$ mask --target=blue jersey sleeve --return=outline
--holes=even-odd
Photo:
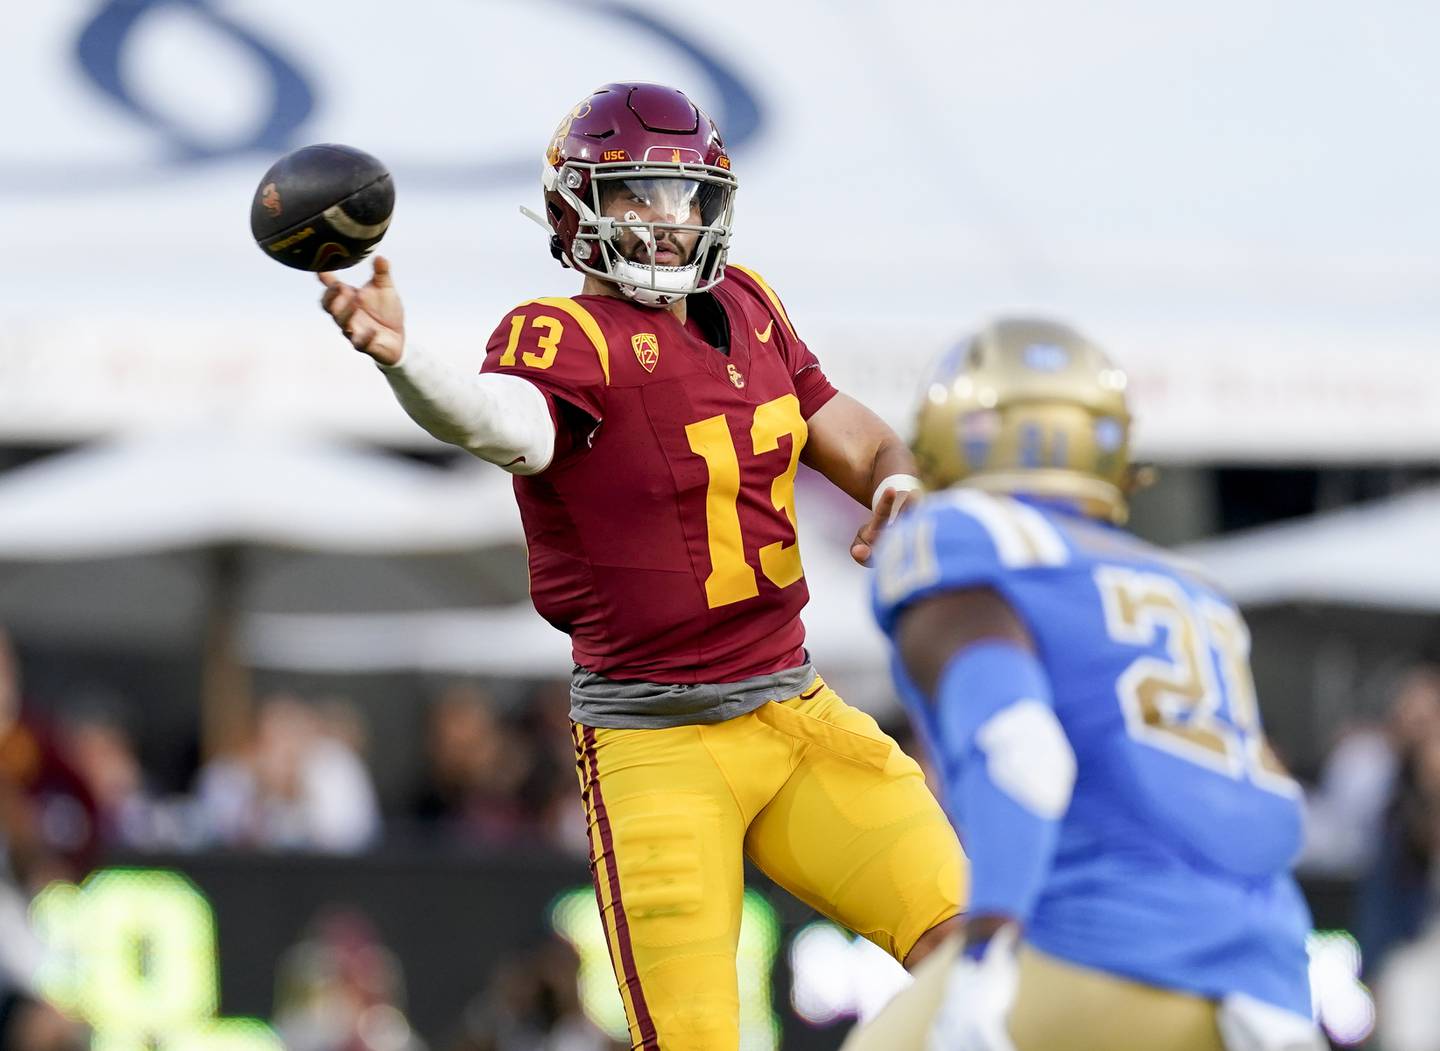
[[[971,915],[1002,915],[1028,921],[1049,872],[1056,849],[1061,819],[1069,802],[1075,776],[1075,755],[1052,709],[1051,687],[1035,654],[1010,642],[986,641],[971,646],[956,654],[947,664],[938,684],[931,721],[935,756],[944,784],[944,805],[956,826],[971,862]]]
[[[882,537],[875,558],[876,572],[872,585],[873,610],[881,628],[890,636],[901,612],[912,603],[937,592],[989,586],[1004,592],[1007,580],[1016,572],[1064,564],[1071,557],[1065,538],[1038,511],[1016,501],[975,491],[955,490],[929,496],[917,508],[893,523]]]

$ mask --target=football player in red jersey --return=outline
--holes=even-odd
[[[459,371],[405,341],[403,312],[386,259],[376,259],[372,281],[358,290],[325,273],[323,304],[353,345],[378,363],[403,407],[428,431],[512,472],[526,533],[534,606],[573,641],[572,718],[578,771],[590,832],[592,873],[634,1048],[734,1049],[739,1041],[736,963],[744,856],[804,901],[912,965],[942,940],[958,911],[965,877],[958,842],[914,763],[863,713],[842,702],[809,664],[799,615],[808,598],[797,542],[794,476],[802,460],[873,511],[850,550],[863,563],[899,496],[916,485],[910,453],[891,429],[861,404],[835,390],[764,279],[726,260],[736,182],[719,131],[683,93],[659,85],[611,83],[569,112],[551,140],[543,169],[545,225],[557,260],[585,274],[579,297],[532,299],[509,312],[492,334],[479,375]]]

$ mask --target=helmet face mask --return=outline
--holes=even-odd
[[[712,288],[722,280],[731,231],[736,181],[717,129],[681,92],[655,85],[614,84],[602,88],[572,111],[556,132],[541,175],[553,251],[565,265],[616,285],[621,294],[642,306],[665,307],[691,293]]]
[[[1044,321],[1009,319],[993,323],[941,359],[924,389],[912,444],[922,478],[931,490],[960,484],[993,492],[1020,493],[1061,500],[1089,515],[1121,523],[1127,518],[1131,476],[1129,437],[1131,419],[1125,394],[1126,376],[1099,348],[1070,327]]]
[[[663,166],[595,165],[586,182],[587,200],[576,199],[573,205],[580,216],[570,254],[574,268],[616,284],[624,296],[646,306],[665,306],[686,295],[712,287],[720,281],[730,237],[735,181],[728,171],[695,165]],[[681,258],[669,265],[657,261],[651,249],[664,243],[678,248]]]

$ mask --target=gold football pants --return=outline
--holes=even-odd
[[[592,875],[634,1047],[670,1051],[734,1051],[738,1044],[739,1006],[736,959],[742,905],[744,856],[793,895],[903,960],[922,933],[958,912],[964,877],[959,842],[916,765],[866,714],[848,706],[820,680],[805,694],[721,723],[650,729],[572,728],[589,831]]]
[[[1016,1051],[1224,1051],[1217,1026],[1215,1002],[1194,995],[1143,984],[1063,961],[1023,945],[1019,957],[1019,990],[1007,1023]],[[951,938],[918,966],[914,982],[874,1018],[851,1033],[841,1051],[924,1051],[928,1029],[941,1003],[946,976],[958,950],[959,938]]]

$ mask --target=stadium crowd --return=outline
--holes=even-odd
[[[1335,873],[1358,880],[1350,928],[1360,943],[1365,979],[1373,985],[1380,1011],[1380,1035],[1385,1051],[1428,1051],[1440,1047],[1440,1008],[1433,993],[1440,984],[1440,665],[1419,664],[1397,675],[1380,719],[1350,726],[1333,746],[1308,793],[1307,843],[1301,870]]]
[[[373,772],[374,741],[359,706],[342,698],[273,692],[256,701],[252,731],[237,748],[198,762],[188,792],[159,792],[141,760],[133,729],[144,714],[95,689],[69,698],[27,698],[15,645],[0,631],[0,831],[6,875],[7,925],[23,924],[23,902],[54,879],[77,879],[110,853],[183,852],[217,849],[358,854],[391,841],[478,850],[541,845],[585,856],[585,828],[574,794],[566,683],[534,683],[519,700],[502,703],[478,681],[441,683],[423,707],[424,761],[409,790],[382,801]],[[1355,882],[1350,928],[1362,947],[1365,978],[1377,994],[1384,1051],[1440,1051],[1440,1010],[1432,991],[1440,985],[1440,665],[1418,664],[1396,675],[1377,719],[1353,724],[1336,740],[1308,789],[1308,831],[1301,872],[1341,877]],[[285,959],[278,975],[274,1020],[289,1046],[310,1051],[413,1051],[423,1045],[404,1019],[404,975],[365,915],[338,911],[318,916]],[[436,1037],[452,1051],[602,1051],[614,1045],[578,1009],[573,951],[557,940],[542,943],[491,974],[449,1032]],[[11,954],[0,966],[23,967],[24,958]]]
[[[439,843],[495,847],[541,843],[584,853],[584,821],[573,813],[573,769],[564,684],[540,683],[525,703],[504,707],[478,683],[458,681],[442,685],[424,707],[424,762],[416,782],[391,805],[383,808],[368,759],[373,743],[360,707],[339,696],[306,698],[284,690],[258,698],[250,730],[237,744],[198,763],[188,792],[161,793],[143,766],[133,728],[142,716],[118,696],[90,691],[32,706],[24,704],[17,656],[4,633],[0,635],[0,773],[17,800],[5,828],[11,863],[41,882],[55,871],[72,875],[86,871],[104,849],[186,851],[213,847],[354,854],[380,843],[385,831]]]
[[[586,850],[584,820],[575,807],[565,684],[539,684],[524,705],[509,710],[475,682],[454,682],[440,687],[425,707],[424,768],[409,794],[386,813],[368,759],[373,743],[359,707],[341,698],[272,693],[256,702],[252,730],[232,749],[198,762],[189,792],[163,793],[143,766],[134,730],[142,716],[117,695],[94,689],[37,703],[23,692],[20,654],[0,629],[0,943],[0,972],[19,984],[35,967],[38,945],[25,932],[27,902],[54,880],[76,881],[116,852],[128,856],[227,850],[353,855],[381,846],[386,837],[453,850],[546,846],[583,856]],[[278,966],[272,1021],[287,1047],[301,1051],[419,1051],[426,1046],[406,1021],[404,968],[366,915],[353,909],[332,909],[316,916]],[[484,977],[470,1005],[437,1043],[454,1051],[606,1051],[615,1046],[579,1009],[574,951],[554,937]]]

